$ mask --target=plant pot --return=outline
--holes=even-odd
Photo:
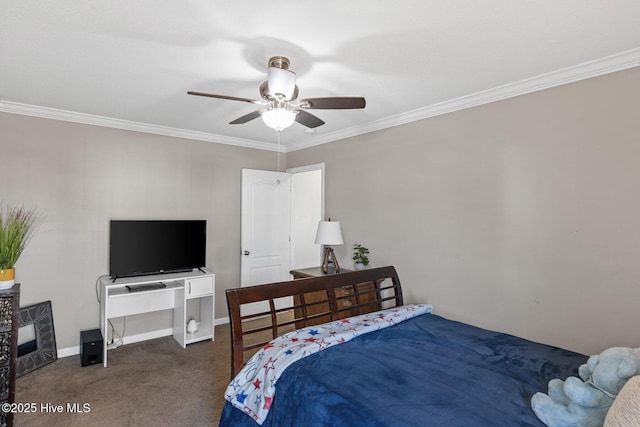
[[[7,289],[13,287],[13,286],[15,282],[15,270],[16,269],[12,268],[11,269],[7,269],[1,270],[0,268],[0,289]]]
[[[354,263],[354,266],[355,270],[361,270],[366,269],[366,266],[362,263]]]

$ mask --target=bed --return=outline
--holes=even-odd
[[[302,337],[332,327],[325,320],[338,326],[356,323],[370,325],[377,319],[387,319],[414,306],[404,304],[401,285],[395,267],[384,267],[354,272],[227,290],[232,342],[232,379],[220,422],[221,426],[366,426],[542,426],[530,407],[530,397],[538,391],[545,391],[549,380],[574,375],[588,357],[577,353],[447,319],[432,313],[419,314],[385,328],[375,328],[373,332],[358,334],[344,342],[300,358],[270,380],[276,391],[269,400],[267,413],[260,417],[237,402],[232,387],[252,363],[264,364],[261,356],[295,337]],[[267,395],[267,383],[259,381],[249,385],[254,391]],[[243,307],[260,302],[263,308],[247,312]],[[320,293],[327,297],[322,300],[308,297]]]

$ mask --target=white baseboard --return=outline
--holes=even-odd
[[[214,324],[216,326],[224,324],[228,324],[229,322],[229,317],[225,317],[223,318],[215,319]]]
[[[173,328],[167,328],[169,329],[158,330],[135,335],[127,336],[123,337],[123,344],[129,344],[139,342],[151,339],[159,338],[173,335]],[[76,346],[72,347],[69,347],[57,350],[57,357],[60,358],[72,356],[80,354],[80,346]],[[217,319],[215,319],[214,324],[215,326],[229,323],[229,317]]]
[[[72,356],[77,355],[80,353],[80,349],[79,345],[74,347],[70,347],[62,349],[58,349],[57,352],[57,357],[60,358]]]

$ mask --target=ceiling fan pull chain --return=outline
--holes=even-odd
[[[277,137],[277,172],[280,172],[280,137],[281,131],[276,131]]]

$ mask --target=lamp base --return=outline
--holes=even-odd
[[[322,271],[324,274],[328,274],[329,270],[328,266],[329,264],[330,257],[333,261],[335,268],[336,273],[340,271],[340,267],[338,262],[335,256],[333,249],[329,247],[326,247],[325,250],[324,258],[322,266]]]

